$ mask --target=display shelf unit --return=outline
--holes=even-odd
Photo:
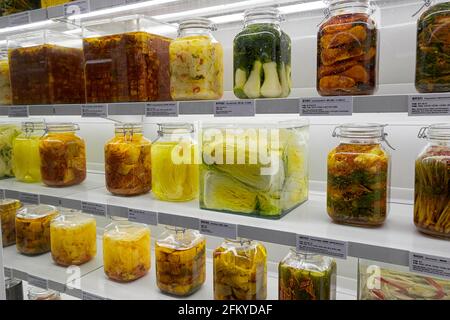
[[[25,200],[31,199],[42,203],[76,209],[83,209],[88,213],[104,216],[115,216],[128,218],[130,209],[140,210],[141,214],[138,222],[150,221],[149,224],[171,225],[193,229],[200,229],[200,221],[216,222],[232,227],[236,226],[236,236],[287,246],[296,246],[297,235],[313,237],[336,241],[342,241],[348,244],[348,256],[373,260],[405,266],[409,266],[409,253],[421,253],[446,258],[450,257],[448,241],[428,237],[418,232],[413,223],[413,206],[408,204],[391,203],[390,215],[384,226],[377,228],[360,228],[331,223],[326,211],[326,196],[320,193],[312,193],[309,200],[279,220],[270,220],[241,215],[230,214],[199,209],[197,201],[185,203],[172,203],[155,200],[151,194],[128,198],[113,196],[99,183],[105,179],[102,174],[91,174],[82,185],[60,189],[49,188],[38,184],[26,184],[10,179],[0,181],[0,189],[5,190],[5,196]],[[30,194],[38,195],[30,198]]]

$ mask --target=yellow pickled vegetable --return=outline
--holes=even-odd
[[[6,247],[15,244],[16,240],[15,222],[15,218],[17,211],[21,206],[20,201],[11,199],[0,200],[0,219],[2,235],[2,243],[3,247]]]
[[[40,182],[41,180],[39,144],[40,136],[32,136],[30,137],[20,136],[14,140],[13,145],[13,170],[15,175],[18,180],[29,183]]]
[[[12,102],[12,97],[10,80],[9,69],[9,65],[8,60],[0,60],[0,105],[10,105]]]

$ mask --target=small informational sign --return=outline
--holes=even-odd
[[[25,12],[14,14],[10,16],[9,17],[9,27],[13,27],[27,24],[31,23],[31,21],[30,12],[26,11]]]
[[[412,95],[408,96],[408,112],[409,116],[450,116],[450,94],[431,94],[429,95]]]
[[[237,225],[220,222],[217,222],[205,220],[199,220],[199,229],[201,234],[218,237],[232,239],[237,239]]]
[[[128,220],[132,222],[142,223],[144,224],[151,225],[155,226],[158,225],[158,213],[156,212],[142,210],[129,208],[128,211]]]
[[[341,96],[343,97],[324,97],[304,98],[300,99],[300,115],[305,116],[351,116],[353,113],[353,97]]]
[[[409,265],[410,271],[426,275],[439,277],[446,278],[450,279],[450,258],[446,258],[417,253],[410,252],[409,261]]]
[[[64,16],[67,17],[74,15],[84,14],[85,13],[89,13],[90,11],[90,7],[89,0],[77,0],[79,1],[75,1],[69,2],[64,4]]]
[[[179,102],[154,102],[146,104],[145,111],[146,117],[178,117],[179,115]]]
[[[108,105],[106,104],[89,104],[85,105],[82,105],[82,107],[81,111],[82,117],[97,117],[104,118],[108,117]]]
[[[62,199],[57,197],[45,195],[41,195],[40,198],[40,203],[48,205],[56,206],[57,207],[62,205]]]
[[[19,200],[23,203],[36,205],[40,203],[40,196],[37,194],[22,192],[20,192],[19,195]]]
[[[24,117],[29,117],[29,107],[25,105],[16,105],[14,106],[9,106],[8,116],[11,117],[15,118]]]
[[[33,286],[44,289],[48,289],[48,280],[43,278],[32,275],[28,275],[27,278],[28,283]]]
[[[302,235],[297,235],[297,243],[296,247],[298,251],[302,251],[307,252],[334,257],[342,259],[347,259],[348,251],[348,243],[343,241],[333,240],[315,237]]]
[[[248,117],[255,116],[256,112],[256,107],[255,100],[229,100],[225,101],[216,101],[214,104],[214,117]]]
[[[104,217],[106,217],[107,211],[107,205],[103,204],[94,203],[90,202],[84,202],[84,200],[81,204],[81,208],[83,212],[94,215]]]

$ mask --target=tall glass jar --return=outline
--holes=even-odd
[[[0,135],[1,139],[0,148],[0,178],[7,177],[14,177],[13,166],[13,151],[12,153],[14,139],[19,136],[21,132],[19,127],[15,124],[8,124],[0,124]]]
[[[46,128],[45,122],[40,121],[35,122],[22,122],[22,132],[13,142],[13,169],[16,179],[23,182],[31,183],[40,182],[41,178],[40,166],[41,166],[39,147],[40,139],[44,136]]]
[[[18,251],[23,254],[30,255],[36,255],[45,253],[50,251],[50,225],[53,219],[54,219],[58,216],[58,212],[55,207],[46,205],[29,205],[21,208],[16,216],[15,224],[16,226],[16,246]]]
[[[336,300],[336,282],[337,272],[336,263],[334,259],[310,253],[300,252],[295,249],[291,249],[290,253],[279,263],[279,300]]]
[[[415,193],[414,220],[415,224],[420,231],[433,236],[441,237],[450,239],[450,123],[433,125],[428,127],[422,128],[419,134],[419,138],[429,140],[427,145],[417,158],[415,166]]]
[[[205,281],[206,277],[206,239],[197,231],[174,227],[166,227],[166,230],[161,237],[156,243],[155,251],[156,259],[156,270],[157,284],[162,292],[177,296],[186,296],[190,295],[199,289]]]
[[[265,247],[258,242],[246,239],[239,239],[235,240],[229,239],[225,239],[221,246],[216,249],[213,254],[214,274],[214,298],[217,300],[265,300],[267,296],[267,253]]]
[[[0,47],[0,105],[8,105],[12,104],[12,98],[10,78],[9,65],[7,48]]]
[[[224,75],[223,56],[223,50],[222,46],[214,37],[212,33],[215,28],[210,20],[202,18],[188,19],[181,22],[179,26],[178,37],[170,45],[171,96],[175,100],[213,100],[220,99],[223,94],[223,79]]]
[[[445,92],[450,92],[450,42],[449,38],[450,22],[450,1],[434,0],[436,1],[425,1],[425,5],[433,4],[419,17],[417,27],[417,44],[416,75],[415,84],[418,91],[422,93]]]
[[[291,77],[291,42],[290,37],[280,28],[281,17],[278,9],[274,8],[256,8],[245,11],[244,26],[244,30],[237,35],[234,40],[234,92],[235,96],[242,99],[269,98],[281,98],[289,96],[292,84]]]
[[[2,199],[0,202],[0,219],[2,235],[2,246],[5,247],[12,245],[16,243],[16,237],[15,220],[18,209],[21,207],[21,202],[17,200],[11,199]]]
[[[169,123],[167,124],[159,124],[158,135],[158,139],[153,142],[151,155],[152,169],[152,190],[155,197],[160,200],[177,202],[193,200],[198,197],[199,189],[199,166],[197,145],[194,140],[193,136],[194,132],[194,125],[186,123]]]
[[[320,95],[324,96],[353,95],[371,95],[376,91],[378,76],[378,30],[376,22],[371,16],[370,0],[328,0],[328,10],[329,14],[324,22],[320,25],[318,36],[318,52],[317,89]]]
[[[115,220],[105,228],[103,239],[103,248],[104,270],[106,275],[111,279],[121,282],[128,282],[133,281],[146,275],[150,269],[151,263],[151,237],[149,228],[146,225],[130,222],[126,220]]]
[[[96,237],[96,221],[94,217],[75,210],[66,209],[61,211],[59,216],[52,221],[50,226],[51,252],[53,260],[59,265],[65,266],[78,265],[84,264],[94,258],[97,252]]]
[[[86,177],[86,149],[84,140],[74,133],[80,128],[77,124],[71,123],[49,123],[47,126],[47,133],[40,141],[39,147],[41,162],[41,171],[42,181],[47,185],[53,187],[64,187],[78,184],[84,181]]]
[[[128,123],[124,124],[116,124],[115,129],[115,137],[108,141],[105,146],[105,163],[106,185],[107,189],[112,193],[116,195],[131,196],[147,193],[151,190],[151,142],[144,137],[142,124],[138,123]]]
[[[384,223],[387,217],[388,209],[389,182],[390,172],[390,156],[382,145],[386,135],[384,125],[376,124],[345,124],[336,128],[332,136],[341,138],[340,144],[328,154],[327,207],[328,214],[335,222],[360,226],[378,226]]]

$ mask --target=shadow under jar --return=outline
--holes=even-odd
[[[383,224],[387,218],[388,210],[390,167],[390,156],[382,145],[386,135],[384,131],[385,126],[378,124],[346,124],[336,128],[332,136],[341,138],[340,144],[328,154],[327,203],[327,212],[334,222],[359,226],[378,226]]]
[[[378,30],[376,22],[371,18],[370,0],[330,0],[328,5],[330,13],[325,22],[319,28],[317,48],[318,52],[317,87],[318,93],[323,96],[358,95],[371,95],[377,90],[378,70]]]
[[[428,139],[428,144],[418,157],[415,166],[415,192],[414,221],[416,226],[420,231],[429,235],[450,239],[450,123],[434,125],[422,129],[419,134],[419,138]]]
[[[77,124],[71,123],[49,123],[47,126],[47,133],[40,141],[39,147],[41,162],[41,172],[42,180],[47,186],[54,187],[64,187],[79,184],[85,180],[86,176],[86,150],[84,140],[74,133],[80,128]]]
[[[105,146],[105,164],[106,184],[108,191],[116,195],[131,196],[147,193],[151,190],[151,142],[144,137],[142,124],[136,123],[128,123],[126,124],[116,124],[115,131],[115,137],[109,140]]]

